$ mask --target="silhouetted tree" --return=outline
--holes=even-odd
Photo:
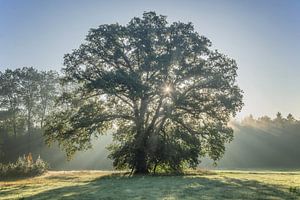
[[[23,142],[28,145],[28,151],[30,151],[31,135],[35,130],[31,130],[39,121],[42,128],[45,116],[48,112],[50,106],[53,106],[55,97],[59,88],[57,72],[51,71],[39,71],[30,66],[13,70],[8,69],[3,72],[0,72],[0,124],[1,128],[0,133],[1,133],[0,137],[2,141],[5,139],[10,140],[10,135],[13,134],[16,141],[17,135],[26,133],[29,141]],[[18,152],[22,154],[26,152]]]
[[[37,113],[40,123],[40,127],[43,128],[44,123],[46,115],[51,111],[54,105],[55,101],[55,99],[58,95],[60,91],[59,81],[59,77],[57,73],[57,72],[51,70],[49,71],[44,71],[40,72],[40,78],[38,83],[39,87],[39,101],[37,105],[38,109],[37,108]]]
[[[295,119],[291,113],[290,112],[287,116],[288,123],[289,122],[295,122]]]
[[[274,117],[274,121],[276,124],[274,125],[281,126],[282,126],[284,122],[285,119],[283,118],[281,112],[277,112],[276,117],[275,119]]]
[[[39,82],[41,79],[40,73],[34,68],[33,67],[27,68],[29,67],[23,67],[19,72],[20,82],[19,82],[21,90],[21,95],[23,103],[25,110],[27,128],[28,142],[28,152],[30,152],[31,148],[31,139],[32,129],[34,121],[34,117],[36,116],[37,112],[37,105],[36,103],[39,99]]]
[[[69,156],[76,151],[91,147],[90,142],[91,136],[105,133],[108,129],[112,129],[115,141],[111,148],[111,157],[116,168],[129,168],[134,169],[136,173],[146,173],[158,166],[178,171],[183,165],[196,166],[199,162],[199,156],[207,154],[214,160],[218,160],[224,152],[224,143],[230,141],[233,136],[233,130],[226,125],[233,115],[242,108],[242,96],[241,91],[236,84],[236,75],[237,66],[235,61],[216,51],[210,49],[211,43],[208,39],[194,31],[193,25],[179,22],[168,24],[165,16],[157,15],[153,12],[147,12],[140,18],[135,17],[125,26],[117,24],[102,25],[95,29],[91,29],[84,44],[70,54],[65,55],[64,81],[77,86],[61,98],[64,110],[58,108],[47,123],[45,134],[49,142],[58,141],[66,150]]]
[[[17,70],[13,71],[13,70],[8,69],[4,72],[0,72],[0,107],[2,111],[2,120],[6,121],[7,125],[12,126],[14,138],[15,137],[16,139],[17,135],[17,121],[18,113],[21,101],[20,95],[19,78],[17,71]]]
[[[283,118],[281,112],[277,112],[275,120],[282,121]]]
[[[272,119],[268,116],[263,116],[261,117],[257,120],[265,124],[268,124],[272,122]]]

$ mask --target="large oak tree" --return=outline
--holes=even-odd
[[[211,42],[205,37],[198,34],[191,23],[175,22],[169,25],[165,16],[157,15],[153,12],[145,12],[142,18],[135,17],[127,25],[113,24],[106,24],[90,30],[85,41],[80,47],[64,57],[64,80],[66,91],[60,99],[60,105],[48,120],[45,133],[48,142],[57,141],[67,152],[69,156],[79,150],[90,148],[92,136],[111,132],[114,137],[114,143],[110,146],[111,152],[110,156],[113,160],[115,168],[131,168],[137,173],[146,173],[159,167],[174,170],[180,170],[184,166],[195,167],[199,162],[200,156],[207,155],[216,161],[221,157],[225,149],[224,144],[233,139],[233,131],[228,125],[229,119],[237,113],[242,107],[242,93],[236,83],[237,65],[234,60],[216,51],[211,49]]]

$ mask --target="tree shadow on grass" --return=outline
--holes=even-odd
[[[230,178],[221,178],[194,176],[139,176],[127,177],[113,175],[115,176],[105,176],[85,183],[85,182],[77,183],[80,185],[63,187],[46,191],[27,198],[40,200],[45,199],[100,199],[297,199],[296,194],[292,194],[285,189],[275,185],[266,184],[252,180],[245,180]]]
[[[26,176],[8,176],[0,177],[0,182],[10,182],[23,180],[30,179],[40,176],[41,175],[28,175]]]

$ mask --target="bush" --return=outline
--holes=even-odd
[[[40,158],[40,155],[35,162],[32,158],[31,154],[30,152],[27,156],[19,157],[17,161],[15,163],[3,164],[0,163],[0,176],[1,178],[14,177],[26,177],[40,175],[47,171],[48,167],[48,163],[47,163]]]

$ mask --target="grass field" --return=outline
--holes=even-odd
[[[300,172],[289,172],[235,171],[216,171],[193,173],[181,176],[137,176],[129,177],[124,174],[113,174],[112,172],[96,171],[52,171],[40,177],[17,180],[10,180],[0,181],[0,199],[65,199],[144,199],[245,199],[300,199]]]

